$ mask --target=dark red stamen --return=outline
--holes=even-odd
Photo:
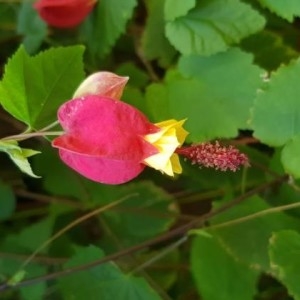
[[[209,168],[213,168],[217,170],[225,171],[229,170],[234,171],[238,170],[240,166],[249,166],[248,157],[244,154],[239,152],[239,150],[230,145],[229,147],[221,146],[217,140],[214,144],[209,142],[205,143],[197,144],[186,147],[177,148],[176,153],[190,160],[193,164],[197,164]]]

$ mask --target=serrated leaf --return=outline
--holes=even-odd
[[[300,119],[300,108],[299,104],[300,90],[299,80],[300,74],[300,58],[287,66],[283,66],[273,73],[265,88],[258,93],[257,98],[254,104],[252,123],[252,126],[254,130],[254,136],[266,144],[273,146],[281,146],[288,142],[291,139],[300,134],[300,122],[296,121]]]
[[[143,278],[130,276],[122,273],[116,265],[112,263],[106,263],[90,269],[88,269],[83,272],[68,275],[68,276],[59,280],[59,284],[63,295],[74,300],[99,300],[141,300],[157,300],[161,299],[158,295]],[[100,249],[94,246],[90,246],[86,248],[77,248],[76,253],[64,266],[67,268],[74,266],[82,265],[99,259],[105,255]]]
[[[43,40],[47,34],[47,25],[39,16],[36,11],[33,7],[32,2],[25,0],[23,0],[18,16],[17,31],[19,34],[23,35],[23,43],[26,49],[30,53],[34,53],[40,46]]]
[[[289,292],[294,298],[296,300],[300,300],[300,275],[299,271],[300,265],[300,236],[298,232],[290,230],[274,232],[270,240],[269,249],[271,264],[272,269],[279,280],[284,283],[287,288]]]
[[[270,264],[268,254],[268,245],[269,239],[274,231],[289,229],[299,228],[299,223],[297,219],[288,215],[283,212],[277,212],[276,214],[272,214],[261,216],[248,220],[243,220],[240,222],[224,227],[216,228],[209,231],[220,240],[221,244],[238,260],[261,271],[268,272],[270,271]],[[271,208],[264,200],[257,196],[253,196],[246,201],[236,206],[214,218],[213,217],[212,224],[221,224],[253,214]],[[222,205],[222,203],[218,203],[218,205]]]
[[[165,25],[164,14],[164,10],[165,0],[151,0],[146,2],[147,5],[148,15],[145,28],[143,32],[141,43],[143,53],[148,60],[158,59],[161,65],[166,66],[170,64],[176,55],[176,51],[170,43],[166,37],[164,29]]]
[[[53,48],[43,52],[33,57],[28,56],[28,55],[22,46],[18,50],[8,62],[5,67],[4,77],[0,83],[0,102],[5,109],[16,118],[33,128],[37,129],[48,125],[52,123],[56,120],[56,113],[59,106],[64,102],[70,99],[75,89],[84,77],[82,58],[84,49],[81,45],[62,48]]]
[[[183,16],[187,14],[190,9],[194,8],[196,4],[196,0],[188,0],[184,1],[180,0],[166,0],[165,3],[164,11],[165,19],[168,21],[172,21],[181,16]]]
[[[250,108],[252,107],[256,92],[262,83],[260,75],[263,71],[252,63],[252,56],[237,49],[230,49],[232,50],[209,57],[191,56],[184,56],[180,58],[178,68],[182,75],[178,72],[172,70],[168,72],[165,80],[166,84],[156,84],[148,88],[146,98],[151,112],[160,116],[164,113],[166,118],[168,111],[168,118],[182,119],[187,118],[185,125],[186,130],[190,133],[188,137],[188,141],[197,142],[218,138],[229,138],[234,137],[238,134],[238,130],[249,128],[247,122],[250,116]]]
[[[166,36],[174,47],[182,53],[188,55],[192,54],[205,55],[210,55],[227,49],[230,44],[237,43],[242,39],[262,29],[265,23],[264,18],[250,6],[238,0],[206,0],[198,2],[195,8],[191,10],[184,16],[179,17],[172,21],[167,22],[166,27]]]
[[[193,242],[191,248],[191,263],[192,273],[196,283],[201,299],[210,300],[252,300],[256,292],[256,282],[259,274],[231,256],[222,245],[218,242],[217,238],[213,237],[208,238],[201,235],[193,239]]]
[[[126,26],[127,21],[131,18],[134,9],[137,3],[137,0],[128,0],[124,1],[114,0],[101,0],[101,3],[99,3],[91,16],[85,21],[82,31],[82,37],[85,41],[88,47],[92,54],[102,57],[107,54],[114,45],[121,34],[125,32]]]
[[[30,149],[23,148],[19,147],[17,142],[15,141],[0,141],[0,151],[7,153],[12,161],[15,163],[20,170],[31,177],[40,178],[40,176],[35,175],[32,170],[28,160],[27,158],[34,155],[38,154],[41,152]]]
[[[298,136],[297,136],[286,144],[282,151],[281,160],[284,168],[286,172],[294,177],[294,178],[299,179],[300,177],[300,155],[299,157],[300,149],[300,137]]]
[[[291,23],[295,17],[299,17],[300,15],[300,2],[297,0],[284,0],[286,1],[278,0],[259,0],[262,6],[263,6],[269,9],[270,11],[287,20]]]

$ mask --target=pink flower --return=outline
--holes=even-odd
[[[80,24],[87,16],[90,13],[97,1],[98,0],[38,0],[34,5],[34,7],[38,12],[41,18],[47,23],[52,26],[60,28],[67,28],[74,27]]]
[[[91,75],[82,82],[74,94],[74,98],[60,106],[58,113],[58,119],[64,130],[64,134],[53,140],[52,145],[59,149],[59,154],[62,160],[70,167],[89,179],[106,184],[117,184],[124,183],[134,178],[143,171],[147,165],[171,176],[182,171],[177,154],[174,151],[183,144],[187,133],[182,127],[184,121],[170,120],[153,124],[139,111],[135,108],[118,100],[121,96],[128,79],[109,72],[99,72]]]
[[[143,114],[133,107],[118,100],[101,96],[89,95],[84,97],[71,100],[63,104],[58,111],[58,119],[64,130],[65,134],[54,139],[52,146],[59,148],[59,155],[64,162],[79,173],[88,178],[95,181],[108,184],[118,184],[126,182],[132,179],[142,172],[146,165],[142,163],[144,159],[157,153],[157,149],[142,137],[159,131],[158,127],[148,121],[148,120]]]

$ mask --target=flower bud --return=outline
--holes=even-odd
[[[77,89],[74,94],[72,98],[78,98],[89,95],[94,95],[112,98],[113,99],[120,99],[122,95],[125,86],[129,78],[130,77],[125,77],[119,76],[113,73],[109,72],[101,71],[103,72],[98,72],[91,75],[84,80]]]
[[[54,27],[63,28],[69,28],[74,27],[80,24],[87,16],[90,13],[97,1],[98,0],[40,0],[34,3],[34,7],[37,11],[41,18],[48,24]]]

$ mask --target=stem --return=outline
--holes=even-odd
[[[44,132],[58,125],[59,125],[59,121],[56,121],[47,126],[39,130],[39,132]]]
[[[58,136],[63,134],[65,132],[61,131],[48,131],[50,132],[45,131],[41,132],[42,131],[37,131],[39,132],[25,133],[16,135],[12,135],[7,137],[2,138],[1,140],[3,141],[12,140],[16,141],[20,141],[34,137],[45,136]]]
[[[131,197],[138,195],[136,194],[130,194],[114,202],[107,204],[109,205],[101,206],[101,207],[86,214],[72,222],[67,225],[57,232],[51,237],[39,246],[23,263],[20,268],[21,269],[25,268],[36,255],[42,250],[50,244],[56,239],[69,230],[79,224],[94,216],[115,206],[127,200]]]
[[[169,253],[170,252],[177,248],[182,244],[187,241],[188,237],[189,236],[185,235],[172,244],[164,249],[158,254],[146,261],[142,264],[133,270],[128,274],[127,275],[131,276],[140,271],[148,267],[152,264],[159,260]]]
[[[265,190],[271,186],[283,183],[289,178],[285,175],[276,178],[272,181],[261,185],[236,198],[232,201],[211,212],[207,213],[192,221],[154,238],[141,243],[119,251],[89,263],[68,268],[63,270],[48,274],[27,279],[16,283],[13,287],[6,282],[0,285],[0,292],[12,288],[18,288],[65,276],[69,274],[82,271],[87,269],[94,268],[109,261],[130,255],[138,251],[168,240],[172,238],[186,235],[189,230],[199,227],[204,224],[204,222],[217,215],[244,201],[248,198],[256,194]]]

